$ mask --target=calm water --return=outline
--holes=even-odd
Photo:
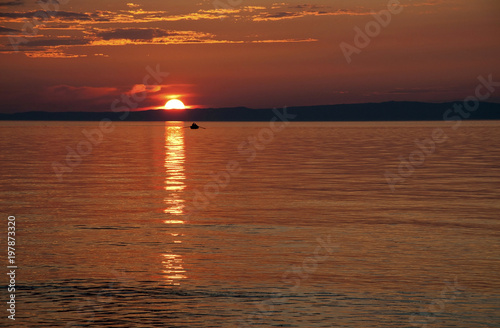
[[[456,129],[442,122],[412,123],[293,123],[273,136],[269,134],[268,123],[199,123],[207,129],[187,130],[184,122],[118,123],[90,151],[81,130],[92,131],[97,123],[55,122],[0,122],[1,194],[4,230],[0,241],[6,246],[7,215],[16,215],[16,262],[16,324],[21,327],[470,327],[500,327],[500,147],[500,122],[469,122]],[[430,148],[412,172],[407,171],[392,191],[383,175],[388,172],[398,173],[399,162],[419,150],[414,141],[431,138],[436,128],[442,128],[448,139]],[[69,150],[76,150],[79,143],[83,158],[68,157],[70,165],[58,180],[52,166],[54,162],[65,163]],[[253,158],[245,143],[250,138],[263,139],[267,144],[257,143]],[[0,324],[10,325],[4,308]],[[7,273],[5,251],[1,258]],[[5,288],[1,299],[9,299]],[[2,284],[8,283],[4,272]]]

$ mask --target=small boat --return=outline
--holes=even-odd
[[[199,127],[196,123],[192,123],[192,126],[191,124],[190,129],[199,129]]]

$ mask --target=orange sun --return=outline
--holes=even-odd
[[[166,110],[173,109],[184,109],[186,108],[182,101],[181,101],[178,99],[172,99],[168,101],[167,102],[164,107],[164,109],[168,109]]]

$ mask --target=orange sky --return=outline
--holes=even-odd
[[[355,27],[363,28],[374,19],[373,14],[388,8],[388,0],[326,0],[304,1],[194,0],[106,1],[86,0],[0,0],[0,60],[2,91],[1,113],[36,110],[57,111],[75,110],[94,111],[109,111],[115,98],[141,88],[147,67],[160,66],[161,71],[170,73],[158,87],[148,89],[147,97],[138,103],[138,109],[156,108],[163,105],[169,96],[176,95],[190,107],[230,107],[243,106],[256,108],[401,100],[438,102],[463,99],[474,94],[478,76],[492,74],[495,81],[500,81],[500,0],[400,0],[402,12],[391,16],[391,22],[371,38],[370,44],[351,56],[351,63],[347,61],[340,46],[343,42],[354,46]],[[488,101],[500,102],[500,91]],[[20,42],[16,50],[11,41]]]

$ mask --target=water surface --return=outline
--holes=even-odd
[[[240,123],[199,122],[206,129],[190,130],[185,122],[119,122],[89,149],[82,130],[91,131],[99,125],[93,122],[0,122],[1,197],[4,216],[16,215],[18,278],[16,324],[32,327],[248,327],[426,327],[495,327],[500,327],[500,251],[499,247],[500,179],[500,122],[468,122],[455,129],[443,122],[353,123],[290,123],[285,129],[270,135],[267,123]],[[386,172],[397,173],[400,162],[419,149],[415,142],[430,138],[437,127],[447,135],[392,191],[385,177]],[[53,169],[53,162],[72,166],[58,178]],[[255,156],[245,151],[248,140],[256,137]],[[79,159],[67,155],[78,148],[86,155]],[[9,325],[5,314],[1,322]]]

